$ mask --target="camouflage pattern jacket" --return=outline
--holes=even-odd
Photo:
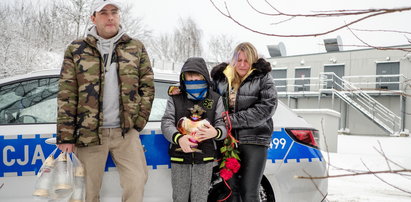
[[[100,139],[102,132],[101,126],[103,121],[102,105],[104,84],[104,73],[103,62],[100,54],[97,48],[97,41],[93,36],[89,35],[85,39],[77,40],[72,42],[65,51],[64,60],[60,76],[58,97],[57,140],[57,144],[69,143],[78,146],[88,146],[101,144]],[[131,38],[125,33],[119,40],[115,48],[115,52],[117,56],[120,94],[120,124],[124,135],[131,128],[141,131],[147,123],[151,110],[152,102],[154,98],[154,76],[148,55],[144,46],[140,41]]]

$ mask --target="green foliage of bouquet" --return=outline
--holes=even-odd
[[[220,148],[220,151],[223,155],[222,160],[220,166],[220,177],[227,181],[228,180],[233,176],[233,174],[237,173],[241,166],[239,162],[240,161],[239,152],[237,149],[237,143],[238,141],[231,135],[231,131],[229,131],[227,137],[224,141],[224,146]]]

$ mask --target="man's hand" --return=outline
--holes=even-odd
[[[62,152],[71,153],[73,152],[75,146],[73,145],[75,144],[57,144],[57,146]]]
[[[199,145],[196,143],[194,143],[189,140],[190,137],[191,139],[190,135],[183,135],[178,141],[180,146],[183,151],[183,152],[187,153],[194,152],[191,148],[193,147],[197,147]]]
[[[205,123],[203,127],[199,127],[197,132],[196,133],[197,140],[201,142],[202,141],[216,137],[218,132],[217,131],[210,123]]]

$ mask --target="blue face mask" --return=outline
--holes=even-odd
[[[207,90],[208,86],[206,81],[204,80],[197,80],[195,81],[184,81],[184,83],[186,90],[188,99],[197,100],[203,100],[206,96],[207,94]]]

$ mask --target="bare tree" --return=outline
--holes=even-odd
[[[341,9],[318,11],[313,11],[305,13],[292,13],[279,9],[279,7],[275,1],[264,0],[266,8],[272,10],[268,12],[258,8],[249,0],[246,1],[250,9],[255,12],[255,17],[265,17],[274,23],[270,24],[276,31],[268,31],[253,27],[253,25],[249,25],[245,23],[233,14],[232,11],[226,1],[223,1],[223,5],[217,5],[214,0],[209,0],[220,14],[234,22],[236,24],[252,32],[266,36],[283,37],[314,37],[326,35],[347,28],[355,37],[361,41],[362,45],[345,45],[343,46],[370,47],[380,49],[390,49],[390,48],[374,46],[359,38],[353,31],[384,32],[389,32],[401,34],[411,34],[408,32],[396,30],[367,29],[369,30],[361,29],[356,29],[352,26],[375,17],[385,15],[402,12],[407,12],[411,11],[411,6],[396,8],[381,8],[359,9]],[[300,33],[290,33],[277,31],[282,29],[276,29],[274,28],[287,23],[290,24],[302,20],[307,23],[314,23],[326,19],[334,19],[337,18],[346,17],[346,21],[333,27],[329,26],[325,26],[325,29],[321,30],[316,30],[311,32],[304,30]],[[409,37],[405,36],[405,37],[410,42]],[[405,49],[405,51],[411,51],[410,49]]]
[[[379,148],[373,147],[376,152],[383,158],[385,162],[381,162],[381,167],[385,163],[388,169],[375,171],[370,169],[369,165],[367,165],[361,158],[361,162],[366,170],[351,169],[338,167],[332,164],[331,159],[326,137],[323,132],[324,130],[324,121],[325,120],[321,119],[321,135],[324,140],[325,151],[327,154],[328,159],[325,161],[327,162],[326,173],[324,176],[313,176],[308,173],[304,168],[303,170],[306,176],[295,176],[297,179],[310,180],[312,181],[314,185],[322,196],[326,197],[326,194],[321,192],[314,181],[314,180],[323,179],[337,178],[346,177],[350,177],[366,175],[373,175],[382,182],[389,186],[402,192],[411,195],[411,189],[403,188],[398,184],[394,184],[387,181],[378,175],[381,174],[389,174],[402,176],[406,179],[410,179],[411,173],[411,169],[403,166],[389,158],[385,152],[380,141],[378,141]],[[343,174],[330,174],[330,168],[336,170],[346,172]]]
[[[64,18],[63,22],[68,22],[67,26],[71,28],[74,32],[75,38],[79,38],[84,36],[86,32],[86,28],[87,28],[90,21],[89,19],[91,14],[90,9],[90,1],[82,0],[71,0],[67,1],[59,0],[58,3],[58,9],[61,14],[63,14]]]
[[[32,67],[30,63],[33,58],[33,55],[37,52],[37,48],[35,35],[31,32],[34,21],[32,17],[35,13],[30,9],[34,6],[29,2],[17,1],[10,4],[6,4],[0,5],[0,12],[3,18],[1,24],[2,28],[0,41],[2,45],[0,47],[0,52],[2,52],[3,60],[0,64],[0,78],[15,74],[25,73],[26,71],[32,71]]]
[[[171,47],[173,46],[172,39],[172,35],[168,34],[159,34],[161,35],[157,37],[153,37],[153,38],[150,42],[151,46],[150,44],[149,49],[156,58],[161,60],[165,60],[172,61],[171,53],[173,48]]]
[[[380,142],[378,142],[380,147],[379,149],[373,148],[384,158],[387,165],[387,169],[383,170],[375,171],[370,169],[368,165],[362,160],[361,161],[366,170],[354,170],[345,168],[341,168],[333,165],[328,161],[328,166],[333,168],[337,170],[348,172],[344,174],[332,175],[328,174],[325,176],[309,176],[306,171],[307,176],[298,176],[295,178],[302,179],[307,179],[311,180],[320,179],[334,178],[343,177],[348,177],[366,175],[373,175],[381,181],[389,186],[408,194],[411,194],[411,189],[407,189],[401,188],[397,185],[388,182],[377,175],[380,174],[392,174],[410,177],[411,175],[411,169],[405,167],[388,158],[383,150]],[[392,169],[393,165],[399,168],[397,169]]]
[[[0,78],[7,77],[11,75],[22,74],[38,69],[52,68],[58,68],[62,60],[63,51],[72,40],[85,36],[90,25],[90,5],[91,1],[81,0],[16,0],[18,1],[0,2],[0,17],[2,17],[0,24],[1,29],[0,32]],[[122,23],[132,37],[138,38],[144,41],[150,36],[151,31],[146,28],[142,23],[142,19],[131,15],[130,7],[126,6],[122,12],[123,18],[127,19]],[[50,58],[50,55],[61,57],[62,58]],[[59,60],[59,62],[54,61]]]
[[[203,49],[201,45],[202,36],[202,32],[197,25],[193,19],[189,18],[184,19],[180,18],[178,26],[172,34],[168,33],[162,34],[150,41],[151,46],[150,50],[155,57],[162,60],[167,60],[173,62],[181,62],[185,61],[189,57],[198,56],[202,56]]]
[[[121,18],[122,22],[121,23],[123,28],[124,28],[128,35],[132,37],[140,40],[144,42],[145,44],[148,43],[152,36],[152,31],[149,29],[147,27],[143,22],[145,20],[141,17],[137,17],[133,14],[132,9],[133,7],[129,4],[123,4],[122,10],[121,13]]]
[[[222,34],[218,35],[212,36],[208,43],[210,58],[214,60],[214,62],[223,62],[229,59],[233,51],[235,46],[238,42],[235,41],[232,37]]]
[[[185,19],[180,18],[179,22],[179,26],[175,29],[174,34],[174,38],[175,48],[176,48],[173,52],[175,57],[177,61],[183,61],[192,56],[201,56],[202,52],[201,41],[202,37],[202,33],[193,19],[189,17]]]

